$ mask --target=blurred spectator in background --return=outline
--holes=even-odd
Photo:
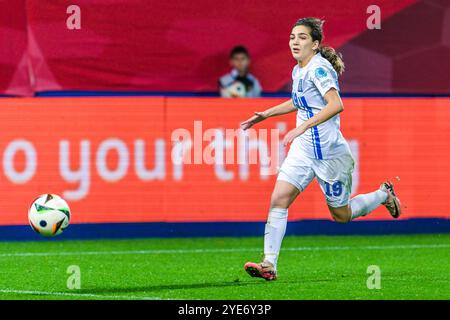
[[[230,65],[232,68],[231,72],[223,76],[219,80],[220,93],[222,97],[260,97],[262,89],[260,83],[253,75],[249,73],[250,62],[250,57],[247,49],[242,46],[236,46],[231,50],[230,57]]]

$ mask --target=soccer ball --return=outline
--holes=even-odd
[[[223,95],[223,96],[228,98],[235,97],[245,97],[246,95],[246,89],[245,85],[241,82],[239,81],[235,81],[234,83],[225,89],[224,88]]]
[[[70,210],[68,204],[60,196],[53,194],[45,194],[38,197],[32,204],[28,211],[29,222],[32,229],[41,235],[47,237],[52,237],[60,234],[69,226],[70,220]]]

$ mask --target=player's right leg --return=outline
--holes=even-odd
[[[253,277],[260,277],[269,280],[275,280],[277,276],[276,271],[276,267],[281,244],[285,233],[287,222],[288,208],[298,195],[300,192],[298,188],[286,181],[278,180],[276,183],[271,199],[271,207],[269,213],[267,222],[265,226],[264,241],[264,257],[263,261],[259,263],[252,262],[248,262],[243,266],[246,272]]]
[[[260,263],[249,262],[245,264],[244,268],[252,277],[261,277],[267,280],[274,280],[277,276],[277,263],[282,241],[285,233],[288,215],[288,208],[298,195],[302,191],[307,187],[314,177],[314,173],[311,166],[311,160],[308,158],[293,152],[292,146],[290,151],[282,166],[278,175],[277,180],[271,199],[271,204],[267,222],[265,227],[264,242],[264,260]]]

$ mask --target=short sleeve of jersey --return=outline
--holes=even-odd
[[[336,72],[328,66],[324,65],[316,65],[311,71],[310,77],[322,96],[323,97],[332,87],[339,91],[339,87]]]
[[[293,68],[292,73],[292,79],[293,81],[296,75],[296,72],[298,67],[296,64]]]

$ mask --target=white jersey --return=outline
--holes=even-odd
[[[297,127],[316,114],[326,106],[326,102],[323,98],[327,91],[333,88],[339,91],[338,77],[330,62],[323,57],[318,52],[309,62],[305,67],[301,68],[297,65],[293,68],[292,77],[293,81],[292,98],[294,106],[298,108],[297,117]],[[310,128],[302,135],[294,139],[290,149],[295,148],[308,157],[320,160],[327,159],[334,159],[346,154],[351,154],[348,144],[340,131],[340,117],[338,113],[337,115],[317,126]]]

